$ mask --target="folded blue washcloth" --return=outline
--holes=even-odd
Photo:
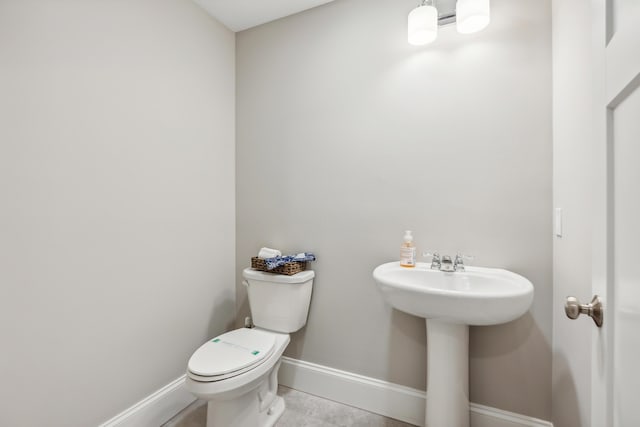
[[[296,255],[283,256],[279,256],[271,258],[268,258],[264,260],[268,270],[272,270],[276,268],[289,262],[298,261],[296,262],[315,261],[316,259],[315,255],[311,253],[300,253]]]

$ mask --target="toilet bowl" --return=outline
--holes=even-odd
[[[188,363],[186,386],[189,391],[199,398],[208,401],[207,418],[207,427],[271,427],[280,418],[285,408],[283,399],[277,395],[278,375],[281,357],[290,340],[289,333],[299,330],[306,324],[311,295],[314,272],[309,270],[290,276],[285,276],[245,269],[243,275],[255,328],[242,328],[227,332],[208,341],[195,351]]]

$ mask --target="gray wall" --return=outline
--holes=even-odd
[[[189,355],[208,337],[230,326],[235,315],[234,226],[234,34],[212,20],[190,1],[172,0],[99,1],[75,0],[52,1],[6,0],[0,2],[0,330],[2,339],[0,361],[0,426],[87,426],[99,424],[183,374]]]
[[[249,312],[239,273],[263,244],[292,252],[311,250],[317,254],[315,287],[307,328],[295,334],[286,354],[292,357],[418,388],[425,388],[425,321],[390,309],[378,293],[370,273],[377,264],[397,259],[404,229],[413,229],[419,251],[436,249],[446,253],[458,251],[475,254],[477,265],[503,267],[525,275],[534,283],[536,295],[532,310],[519,320],[500,326],[471,329],[471,401],[546,419],[551,417],[551,199],[551,81],[550,0],[492,1],[492,23],[484,32],[469,36],[458,35],[453,27],[444,28],[435,44],[420,49],[406,44],[406,15],[417,3],[412,0],[342,0],[237,34],[237,301],[240,319]]]
[[[587,303],[591,296],[592,248],[592,188],[593,164],[592,95],[593,73],[591,18],[591,3],[578,0],[554,0],[553,5],[553,121],[554,158],[553,175],[554,206],[563,209],[563,236],[554,240],[553,351],[553,419],[555,427],[590,427],[591,373],[591,344],[592,324],[584,319],[572,321],[565,317],[563,306],[567,296],[572,295]]]

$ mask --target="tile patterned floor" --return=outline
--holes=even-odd
[[[412,427],[412,425],[396,420],[388,418],[359,409],[307,394],[280,385],[278,394],[284,398],[286,406],[285,412],[276,425],[276,427]],[[171,420],[163,425],[163,427],[206,427],[206,403],[202,401],[197,401],[184,410]]]

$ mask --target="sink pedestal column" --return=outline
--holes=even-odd
[[[446,323],[431,319],[426,319],[427,349],[427,379],[426,402],[426,427],[469,427],[468,356],[469,336],[469,325]]]

